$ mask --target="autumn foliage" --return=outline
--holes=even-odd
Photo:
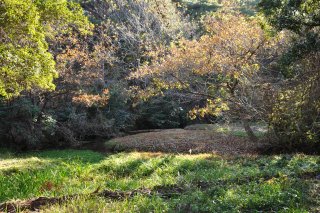
[[[0,3],[0,140],[6,146],[24,149],[79,145],[82,141],[112,137],[121,133],[139,129],[184,127],[189,123],[241,122],[251,141],[259,141],[251,128],[252,123],[261,122],[268,127],[268,140],[292,148],[296,144],[319,144],[319,53],[320,41],[318,1],[309,0],[301,1],[262,0],[259,4],[255,1],[218,0],[204,5],[182,1],[156,0],[65,1],[40,0],[34,1],[5,0]]]
[[[188,95],[194,99],[202,99],[206,100],[206,106],[197,106],[189,113],[193,117],[199,115],[203,118],[205,114],[211,114],[215,116],[219,116],[229,111],[231,107],[237,109],[239,117],[244,117],[250,113],[250,108],[249,103],[242,102],[243,90],[252,85],[254,76],[259,75],[260,67],[259,57],[267,39],[266,35],[256,20],[251,20],[244,16],[238,13],[233,13],[221,12],[205,19],[205,26],[206,34],[202,36],[197,40],[189,40],[183,39],[178,41],[168,48],[167,53],[154,62],[143,66],[131,76],[138,78],[148,79],[149,84],[148,87],[138,91],[138,95],[146,98],[153,95],[161,94],[165,90],[175,90],[179,93]]]

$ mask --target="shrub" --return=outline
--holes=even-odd
[[[270,117],[270,121],[281,144],[290,148],[297,147],[301,148],[303,146],[308,145],[312,147],[320,145],[320,76],[317,67],[320,67],[319,60],[319,54],[315,54],[315,55],[307,57],[295,63],[295,67],[292,68],[297,70],[297,67],[303,67],[304,72],[294,79],[291,80],[289,85],[279,94],[274,106],[273,111]]]
[[[41,125],[36,122],[35,121],[40,111],[38,107],[34,105],[29,101],[25,99],[21,98],[11,104],[1,104],[0,109],[0,121],[1,119],[0,127],[0,138],[2,138],[1,143],[6,146],[11,148],[15,148],[19,150],[34,148],[38,146],[41,142],[44,137],[40,127]]]

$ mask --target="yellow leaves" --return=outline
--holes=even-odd
[[[196,107],[189,111],[189,116],[192,120],[196,118],[197,116],[202,118],[206,115],[209,115],[218,116],[222,113],[229,110],[229,108],[226,102],[223,101],[222,98],[218,98],[214,99],[207,99],[207,103],[205,107]]]
[[[313,132],[310,130],[306,132],[306,138],[311,141],[314,141],[317,137],[317,133]]]
[[[256,63],[251,66],[252,68],[252,70],[257,71],[260,69],[260,65]]]
[[[154,86],[159,89],[169,89],[169,85],[165,83],[166,82],[159,80],[161,79],[153,78],[152,81]]]
[[[238,79],[239,79],[240,75],[240,73],[238,72],[234,72],[233,74],[233,78]]]
[[[266,181],[266,183],[270,185],[272,185],[278,180],[276,178],[272,178]]]

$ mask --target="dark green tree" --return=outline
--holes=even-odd
[[[320,0],[262,0],[259,5],[262,12],[266,15],[269,20],[271,24],[279,30],[288,29],[298,33],[304,33],[310,31],[314,28],[320,26]]]
[[[262,0],[259,5],[261,11],[267,18],[270,24],[278,31],[284,30],[288,30],[296,33],[295,40],[293,44],[283,56],[281,59],[281,65],[282,73],[286,78],[291,78],[297,75],[297,70],[293,70],[291,65],[296,61],[310,54],[320,51],[320,0]]]

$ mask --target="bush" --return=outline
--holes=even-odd
[[[92,107],[80,110],[77,113],[74,107],[69,111],[63,111],[62,113],[52,112],[42,112],[38,106],[26,98],[20,98],[6,105],[1,102],[0,109],[0,146],[11,148],[15,150],[29,150],[49,148],[66,147],[71,147],[75,145],[79,145],[80,141],[98,138],[109,138],[117,132],[114,130],[112,120],[108,120],[98,108]]]
[[[303,72],[297,77],[289,81],[290,83],[278,96],[277,100],[274,105],[272,113],[270,117],[270,122],[279,140],[284,147],[293,148],[302,148],[306,146],[311,147],[320,147],[320,77],[317,68],[320,67],[319,60],[319,55],[315,54],[314,56],[310,56],[297,62],[293,68],[295,69],[303,67]]]
[[[1,119],[0,127],[0,131],[1,145],[4,145],[10,148],[15,148],[21,150],[25,149],[29,149],[37,147],[41,142],[44,137],[40,127],[41,125],[36,122],[35,121],[40,111],[38,107],[34,105],[29,101],[25,99],[21,98],[11,104],[4,105],[0,103],[0,121]]]

